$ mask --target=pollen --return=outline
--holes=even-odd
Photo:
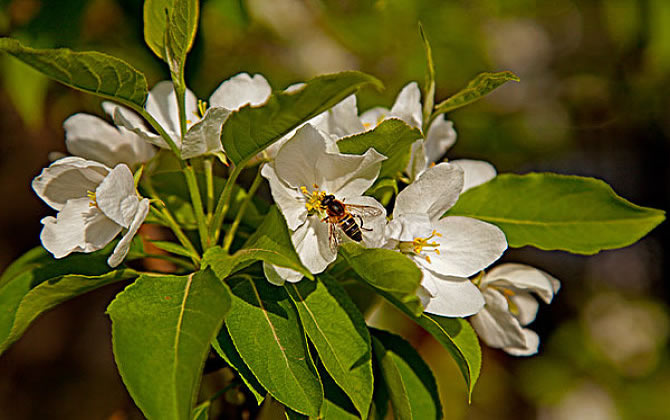
[[[309,213],[316,213],[321,214],[325,213],[326,209],[322,202],[326,195],[326,192],[318,190],[318,186],[315,184],[312,186],[317,189],[311,192],[305,186],[301,186],[300,189],[306,199],[305,207]]]
[[[96,194],[94,191],[89,191],[91,190],[87,191],[87,196],[89,199],[89,207],[97,207]]]

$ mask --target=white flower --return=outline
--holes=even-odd
[[[539,304],[531,292],[535,294],[546,303],[550,303],[560,287],[560,282],[550,275],[533,267],[520,264],[507,263],[498,266],[473,281],[478,285],[484,296],[486,303],[484,309],[470,319],[472,325],[482,340],[490,347],[501,348],[509,354],[519,356],[527,356],[537,353],[540,339],[536,333],[524,327],[535,319]]]
[[[241,73],[225,81],[214,91],[210,98],[209,106],[205,111],[206,105],[198,100],[188,88],[185,93],[186,129],[182,145],[178,105],[173,84],[169,81],[160,82],[149,92],[145,106],[147,111],[167,133],[181,151],[183,160],[206,154],[218,153],[223,151],[220,139],[222,126],[230,113],[246,105],[257,106],[266,102],[271,93],[271,88],[265,78],[258,73],[252,77],[246,73]],[[150,131],[137,117],[129,118],[129,114],[135,114],[120,107],[114,114],[115,122],[133,131],[151,143],[163,148],[169,148],[166,142],[157,134]]]
[[[155,155],[155,148],[133,132],[123,127],[115,127],[99,117],[83,113],[78,113],[69,117],[63,124],[66,137],[65,141],[67,150],[72,155],[99,162],[111,167],[123,162],[131,167],[147,161]],[[109,116],[113,116],[117,106],[109,102],[103,102],[102,107]],[[141,124],[141,120],[133,114],[127,118],[136,118],[136,123]]]
[[[419,140],[412,145],[411,158],[406,170],[411,180],[415,179],[433,163],[443,156],[450,147],[455,143],[457,135],[453,127],[453,123],[445,118],[443,113],[433,121],[425,134],[425,140]],[[393,106],[390,110],[382,107],[375,107],[363,113],[360,117],[365,129],[371,129],[386,119],[397,118],[412,126],[422,130],[423,122],[421,98],[421,93],[417,82],[411,82],[404,87],[397,96]]]
[[[32,188],[43,201],[58,212],[57,217],[49,216],[41,220],[44,226],[41,235],[42,245],[57,258],[62,258],[73,252],[92,252],[103,248],[123,230],[127,231],[115,248],[107,263],[113,267],[118,266],[128,253],[132,239],[145,219],[149,209],[149,199],[139,199],[135,189],[132,171],[124,164],[118,164],[112,169],[100,163],[77,157],[65,157],[54,162],[32,181]]]
[[[443,316],[460,317],[477,313],[484,306],[484,300],[478,288],[467,278],[488,266],[499,258],[508,246],[502,231],[494,225],[471,218],[455,216],[442,217],[446,211],[455,204],[463,188],[463,170],[458,165],[451,163],[441,163],[428,169],[415,181],[398,194],[393,213],[393,219],[387,226],[388,247],[399,250],[409,256],[422,270],[423,277],[419,294],[426,312]]]
[[[262,170],[262,174],[269,182],[272,195],[286,221],[291,234],[292,242],[304,266],[313,273],[319,273],[325,270],[328,265],[336,259],[337,251],[330,246],[329,222],[324,221],[325,212],[320,200],[327,195],[332,195],[347,205],[370,206],[378,209],[379,217],[363,218],[362,241],[366,246],[381,246],[383,239],[383,231],[385,211],[382,205],[373,198],[361,195],[376,181],[381,164],[385,157],[372,149],[361,155],[340,154],[334,140],[308,124],[298,130],[294,137],[285,143],[279,151],[274,162],[265,165]],[[266,274],[272,283],[281,284],[284,280],[297,281],[303,276],[293,271],[276,267],[265,266]]]

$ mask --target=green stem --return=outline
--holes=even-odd
[[[261,170],[262,166],[259,166],[258,170],[252,184],[249,189],[246,197],[242,203],[230,229],[227,232],[223,242],[223,249],[228,252],[240,223],[245,212],[248,206],[256,192],[261,183],[262,179],[261,174]]]
[[[207,214],[211,216],[214,208],[214,193],[213,170],[213,165],[212,158],[205,158],[203,161],[203,166],[206,179],[206,204]]]
[[[242,162],[235,166],[232,173],[229,176],[227,180],[214,212],[214,216],[210,225],[210,237],[213,238],[212,243],[217,243],[220,234],[220,230],[230,205],[230,199],[233,187],[243,168]]]
[[[162,209],[159,210],[152,206],[150,210],[168,225],[175,235],[182,246],[192,252],[194,254],[190,257],[197,268],[200,264],[200,258],[198,252],[173,217],[163,202],[157,198],[157,202],[161,204]]]
[[[208,233],[207,224],[202,203],[202,200],[196,176],[192,166],[182,162],[182,166],[189,191],[196,219],[201,244],[203,251],[209,248],[210,241],[210,237]]]
[[[172,152],[181,160],[181,154],[180,150],[177,146],[174,141],[163,128],[145,109],[138,105],[131,102],[124,102],[125,105],[127,105],[143,117],[151,126],[163,139],[168,145]]]
[[[193,270],[195,269],[194,265],[190,262],[184,260],[170,255],[156,254],[145,254],[143,258],[150,258],[164,260],[186,269]]]

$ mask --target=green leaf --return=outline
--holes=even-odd
[[[221,327],[224,318],[230,307],[230,293],[227,287],[209,271],[202,271],[186,276],[154,276],[144,275],[118,295],[107,309],[112,321],[113,348],[116,362],[125,385],[138,406],[148,418],[167,419],[189,419],[196,401],[203,366],[212,341]]]
[[[226,363],[237,371],[240,377],[255,398],[259,406],[263,400],[267,392],[258,381],[248,367],[244,362],[235,347],[225,326],[220,331],[212,345],[215,350],[222,358]]]
[[[349,71],[335,74],[323,75],[307,81],[301,89],[291,92],[275,92],[264,105],[257,107],[246,106],[232,113],[224,125],[222,132],[222,144],[231,161],[238,165],[242,164],[278,140],[304,122],[330,108],[365,85],[370,84],[380,87],[381,83],[373,77],[359,72]]]
[[[165,39],[168,22],[168,18],[173,12],[175,0],[145,0],[143,9],[144,23],[144,35],[145,41],[150,48],[159,58],[164,59],[165,54]]]
[[[475,385],[480,373],[481,365],[481,350],[479,345],[478,336],[468,322],[461,318],[447,318],[425,313],[419,318],[413,318],[422,328],[428,332],[448,351],[456,363],[464,378],[468,389],[468,397],[470,400]]]
[[[187,54],[190,50],[193,44],[197,29],[199,10],[199,2],[196,0],[173,0],[173,8],[167,20],[166,27],[164,34],[166,55],[165,60],[168,64],[173,74],[177,76],[177,80],[183,80],[184,68]]]
[[[47,279],[42,280],[42,275],[38,269],[26,272],[14,278],[0,289],[0,351],[0,355],[13,343],[19,339],[32,322],[37,317],[48,310],[72,298],[112,283],[131,279],[139,275],[133,270],[127,269],[114,271],[98,276],[74,275],[51,276]]]
[[[275,265],[292,269],[301,273],[310,279],[315,277],[303,266],[292,244],[286,224],[277,207],[273,206],[265,217],[263,223],[246,242],[240,250],[229,256],[221,247],[213,247],[207,250],[203,258],[204,266],[211,266],[219,278],[224,279],[233,273],[249,266],[258,261],[264,261]]]
[[[465,88],[438,104],[435,108],[433,115],[437,115],[457,109],[470,104],[480,99],[500,86],[509,81],[520,81],[519,77],[509,71],[505,71],[494,73],[482,73],[478,75],[472,80],[468,84]]]
[[[343,391],[333,380],[329,375],[320,368],[321,376],[324,388],[324,401],[319,420],[354,420],[366,418],[369,408],[370,400],[364,408],[363,414],[356,415],[357,409],[353,406],[351,401]],[[369,356],[371,362],[371,352]]]
[[[322,363],[329,374],[351,400],[362,417],[367,413],[372,399],[373,385],[370,339],[364,318],[339,284],[328,276],[320,276],[313,282],[302,281],[297,283],[287,283],[283,286],[288,292],[297,307],[301,322],[308,336],[315,347]]]
[[[211,401],[207,400],[207,401],[203,402],[193,409],[192,416],[191,415],[192,420],[208,420],[209,418],[209,410],[211,405]]]
[[[442,418],[442,412],[437,385],[430,369],[411,345],[398,336],[381,330],[371,329],[374,354],[379,363],[386,384],[388,389],[395,418],[404,420],[415,419],[421,420]]]
[[[426,68],[425,81],[423,93],[423,120],[426,124],[429,122],[434,104],[435,88],[435,72],[431,46],[426,35],[423,27],[421,23],[419,23],[419,31],[423,44],[426,57]],[[423,126],[424,132],[427,132],[428,126]]]
[[[182,256],[191,258],[192,257],[197,257],[199,256],[195,253],[174,242],[167,241],[149,240],[150,243],[157,248],[174,254]]]
[[[398,252],[385,249],[369,249],[355,243],[345,243],[340,246],[340,253],[359,276],[378,291],[394,298],[396,304],[409,313],[417,316],[422,313],[423,308],[417,294],[422,278],[421,270],[410,259]]]
[[[0,65],[2,69],[2,78],[3,86],[7,95],[26,126],[31,129],[35,129],[40,128],[45,116],[45,103],[48,87],[48,79],[44,75],[23,63],[8,56],[4,56],[0,61]]]
[[[337,145],[341,153],[354,154],[363,154],[371,147],[388,158],[382,162],[379,178],[395,178],[398,173],[402,173],[406,168],[410,158],[411,146],[415,141],[422,138],[421,132],[416,128],[410,126],[398,119],[389,119],[384,121],[372,130],[342,139],[338,141]]]
[[[35,49],[23,46],[17,40],[6,38],[0,38],[0,50],[12,55],[27,64],[49,77],[70,87],[105,98],[111,99],[129,105],[143,106],[147,95],[147,84],[144,75],[122,60],[99,52],[77,52],[67,49]]]
[[[504,174],[463,194],[448,215],[473,217],[496,225],[503,230],[511,247],[531,245],[544,250],[562,250],[580,254],[594,254],[602,250],[619,248],[633,244],[664,220],[664,211],[638,206],[620,197],[603,181],[591,178],[544,173],[531,173],[524,175]]]
[[[297,312],[284,288],[271,285],[263,278],[252,278],[248,276],[236,276],[229,279],[233,297],[232,310],[226,321],[226,327],[239,354],[261,384],[278,401],[296,411],[311,416],[318,416],[323,400],[323,389],[318,375],[310,357],[304,332],[301,327]]]
[[[61,259],[55,259],[41,247],[34,248],[19,258],[7,268],[0,278],[0,337],[0,354],[4,351],[23,334],[33,320],[46,311],[71,298],[114,282],[126,280],[136,277],[137,273],[132,270],[121,270],[113,271],[107,264],[106,260],[113,250],[116,243],[112,243],[102,250],[89,254],[74,254]]]

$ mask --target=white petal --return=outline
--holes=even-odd
[[[107,260],[109,267],[117,267],[125,258],[129,251],[133,239],[146,217],[150,207],[149,199],[144,198],[140,201],[133,219],[128,230],[116,246],[113,252]]]
[[[381,162],[387,158],[372,148],[370,148],[362,155],[354,155],[335,153],[327,153],[318,157],[317,168],[319,168],[317,183],[321,189],[335,195],[339,198],[345,198],[359,196],[363,194],[374,182],[377,178],[381,167]]]
[[[420,139],[412,144],[411,151],[410,160],[405,170],[408,175],[411,182],[414,182],[428,167],[428,158],[427,158],[424,146],[424,140]]]
[[[125,114],[121,111],[120,107],[118,107],[113,114],[114,123],[121,128],[130,131],[149,143],[164,149],[169,149],[168,145],[162,137],[149,131],[144,125],[145,124],[138,125],[127,119]],[[179,136],[174,132],[167,130],[167,133],[179,147],[181,141]]]
[[[425,171],[416,181],[415,181],[398,194],[393,213],[394,218],[411,213],[426,213],[432,221],[443,216],[445,212],[455,204],[462,189],[463,181],[463,172],[461,168],[449,163],[441,163]]]
[[[295,283],[299,281],[303,278],[302,274],[294,270],[287,268],[277,266],[270,264],[266,262],[263,262],[263,268],[266,279],[272,284],[278,286],[282,286],[287,281],[291,283]]]
[[[328,265],[336,259],[337,254],[330,249],[329,238],[329,230],[328,223],[321,222],[318,217],[312,216],[307,218],[306,223],[298,227],[296,231],[292,233],[291,239],[303,265],[312,273],[317,274],[322,272],[326,269]]]
[[[98,206],[103,213],[112,220],[125,228],[129,227],[134,218],[138,208],[139,200],[135,191],[134,181],[132,173],[128,167],[124,164],[118,164],[100,184],[96,190],[96,201]]]
[[[430,293],[434,295],[425,307],[425,312],[437,315],[449,317],[461,317],[473,315],[481,310],[484,306],[484,299],[478,288],[469,279],[456,277],[440,276],[427,270],[423,270],[423,279],[422,284],[426,283],[431,279],[435,289]]]
[[[443,157],[449,148],[456,142],[457,134],[453,127],[453,122],[446,119],[443,113],[434,120],[428,130],[424,146],[425,146],[426,155],[429,162],[436,162]]]
[[[222,83],[212,94],[210,98],[210,106],[221,107],[231,110],[236,110],[248,104],[252,106],[257,106],[265,103],[271,94],[272,90],[267,80],[260,74],[256,74],[252,77],[247,73],[239,73]]]
[[[499,283],[504,286],[507,286],[516,290],[532,292],[536,293],[545,303],[550,303],[554,294],[554,284],[561,285],[554,277],[543,271],[528,265],[513,263],[505,263],[497,266],[489,271],[482,280],[482,286],[486,286],[495,283]]]
[[[464,183],[462,192],[463,192],[487,182],[494,178],[497,174],[495,167],[488,162],[476,160],[461,159],[450,161],[450,163],[457,165],[463,169],[464,175]]]
[[[305,223],[307,216],[307,211],[305,205],[305,199],[302,193],[293,188],[289,187],[280,180],[277,176],[273,166],[270,164],[265,164],[261,171],[261,175],[268,180],[272,196],[274,200],[285,219],[290,230],[294,231],[300,226]]]
[[[539,308],[539,304],[535,297],[529,293],[525,292],[517,292],[509,298],[516,307],[517,313],[514,314],[517,318],[522,326],[526,326],[535,320]]]
[[[290,85],[286,88],[284,90],[285,93],[288,93],[293,94],[298,92],[302,90],[306,85],[306,84],[302,82],[298,82]]]
[[[327,111],[314,118],[310,123],[329,134],[337,136],[339,138],[363,132],[365,129],[358,116],[358,112],[356,102],[356,96],[352,94]]]
[[[61,210],[68,200],[86,197],[88,192],[93,192],[111,169],[103,164],[78,157],[65,157],[54,162],[47,168],[43,169],[40,175],[33,179],[32,186],[37,195],[51,207],[57,210]]]
[[[56,217],[47,217],[41,220],[44,226],[40,236],[43,246],[57,258],[62,258],[73,252],[91,252],[101,249],[110,242],[120,232],[121,227],[102,214],[96,207],[90,207],[88,198],[81,198],[68,201]]]
[[[302,186],[309,188],[317,181],[320,169],[317,165],[317,160],[322,156],[326,154],[326,145],[328,141],[320,132],[308,124],[298,130],[295,135],[282,146],[275,159],[275,169],[279,178],[291,187],[298,188]]]
[[[525,340],[523,330],[517,319],[513,315],[508,312],[506,299],[499,292],[492,290],[487,290],[483,292],[487,304],[482,310],[470,319],[472,325],[481,339],[489,346],[494,348],[515,347],[525,346]]]
[[[372,197],[366,196],[360,196],[346,200],[345,204],[372,207],[377,209],[382,213],[378,216],[368,216],[362,215],[355,217],[361,228],[363,240],[363,245],[369,248],[374,248],[381,247],[385,241],[384,236],[384,231],[386,223],[386,210],[377,200]],[[351,208],[350,212],[355,215],[357,214],[357,208]]]
[[[397,241],[410,242],[417,238],[425,238],[431,235],[433,229],[433,225],[426,213],[412,213],[408,214],[404,214],[396,218],[392,219],[387,230],[387,236]]]
[[[175,90],[171,81],[161,81],[152,88],[148,95],[145,107],[147,111],[171,136],[175,141],[179,141],[181,131],[180,126],[179,112]],[[190,89],[186,89],[185,96],[185,111],[187,122],[187,128],[200,119],[198,114],[197,99]]]
[[[525,345],[517,347],[505,347],[503,350],[511,355],[518,356],[530,356],[535,354],[538,352],[539,344],[539,336],[534,332],[528,329],[523,329],[523,332],[525,341]]]
[[[415,82],[410,82],[400,91],[390,112],[390,116],[397,117],[401,119],[410,125],[420,129],[421,131],[422,121],[422,114],[421,93],[418,84]]]
[[[469,277],[487,267],[501,256],[507,247],[505,236],[499,228],[491,224],[467,217],[450,216],[433,223],[434,228],[443,236],[435,237],[431,240],[439,243],[439,253],[422,251],[422,255],[430,255],[431,262],[417,258],[419,263],[432,271],[445,275],[461,277]]]
[[[203,118],[192,126],[187,132],[182,144],[181,148],[182,159],[188,159],[210,153],[223,151],[221,140],[221,136],[222,126],[230,114],[228,109],[216,107],[210,107],[206,112]]]
[[[122,115],[124,119],[134,126],[139,127],[145,127],[144,121],[138,114],[131,110],[125,107],[112,102],[106,101],[102,101],[102,107],[104,111],[109,117],[114,118],[114,116],[117,112]]]
[[[364,129],[369,130],[373,129],[390,115],[390,110],[386,108],[380,107],[375,107],[366,111],[360,116],[360,120],[364,127]]]

